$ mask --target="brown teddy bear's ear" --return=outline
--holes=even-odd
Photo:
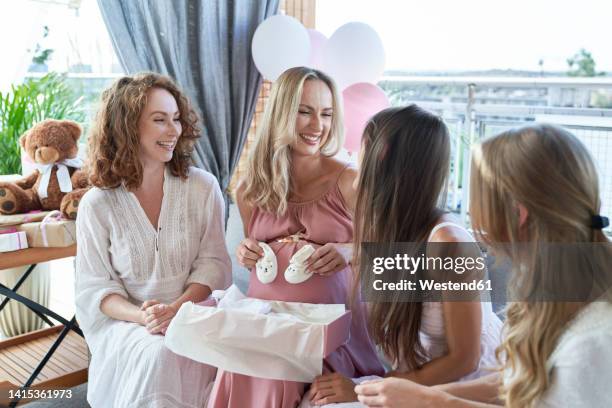
[[[81,134],[81,127],[75,122],[67,120],[65,120],[62,125],[65,126],[66,130],[67,130],[74,140],[77,143],[79,139]]]
[[[29,136],[30,131],[26,131],[19,139],[19,142],[21,146],[23,151],[27,150],[26,149],[26,145],[27,139]]]

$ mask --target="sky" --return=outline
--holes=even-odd
[[[54,49],[48,64],[49,70],[54,71],[65,72],[68,66],[81,62],[92,65],[93,71],[108,73],[118,61],[114,53],[110,39],[98,8],[96,0],[82,0],[78,12],[64,5],[41,1],[23,0],[0,0],[0,46],[3,58],[0,68],[0,92],[7,90],[9,85],[22,79],[31,62],[32,54],[24,51],[28,49],[33,50],[38,43],[43,48]],[[49,36],[43,39],[43,28],[46,24],[49,28]]]
[[[427,71],[452,71],[497,69],[540,70],[538,63],[542,59],[544,71],[567,71],[567,59],[583,47],[593,53],[598,70],[612,71],[612,0],[429,0],[425,1],[405,0],[317,0],[316,28],[328,37],[339,27],[347,22],[358,21],[367,23],[377,31],[386,47],[386,70]],[[0,47],[3,52],[3,62],[0,66],[0,91],[23,76],[32,58],[22,51],[34,47],[37,42],[55,50],[49,64],[49,70],[65,71],[68,66],[79,61],[92,65],[94,72],[109,72],[118,65],[109,37],[95,0],[82,0],[78,13],[64,5],[52,4],[29,0],[0,0]],[[42,26],[50,25],[49,37],[42,40]]]
[[[543,59],[543,69],[547,71],[567,70],[567,59],[583,47],[591,52],[596,62],[598,70],[612,71],[612,0],[429,0],[425,1],[407,0],[317,0],[316,28],[328,37],[340,26],[351,21],[365,22],[374,28],[382,39],[387,56],[386,69],[399,69],[411,71],[435,70],[440,71],[498,69],[521,69],[539,71],[538,60]]]

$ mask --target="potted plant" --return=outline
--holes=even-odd
[[[37,79],[28,79],[24,83],[12,86],[10,91],[5,94],[0,93],[0,178],[9,178],[22,173],[22,164],[19,137],[36,123],[46,119],[71,119],[81,123],[85,117],[80,107],[81,98],[77,98],[67,86],[62,76],[52,73]],[[14,301],[10,301],[0,313],[0,329],[5,336],[13,336],[41,328],[43,324],[42,320],[36,316],[24,306]],[[44,305],[48,305],[50,286],[48,263],[40,264],[20,289],[19,293]],[[0,271],[0,283],[8,287],[13,287],[26,268],[22,267]]]

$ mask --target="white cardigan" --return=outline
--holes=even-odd
[[[583,408],[612,408],[612,304],[607,302],[599,301],[586,306],[570,323],[565,332],[561,335],[557,345],[547,362],[547,367],[551,376],[551,384],[549,388],[544,394],[538,406],[547,408],[560,407]]]

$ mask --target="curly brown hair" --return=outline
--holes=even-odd
[[[170,77],[154,73],[140,73],[135,75],[122,77],[102,93],[102,103],[90,132],[88,149],[90,181],[95,186],[101,188],[115,188],[123,184],[131,191],[141,185],[143,169],[138,155],[140,147],[138,131],[138,120],[147,102],[147,94],[150,89],[155,88],[165,89],[173,95],[178,106],[182,131],[168,166],[172,174],[177,177],[187,178],[194,143],[200,136],[200,130],[197,125],[198,117],[187,98]]]

